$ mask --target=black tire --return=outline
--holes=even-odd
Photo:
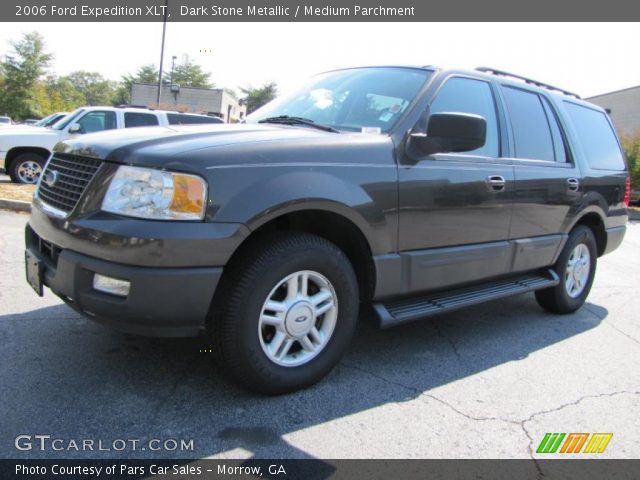
[[[317,382],[329,373],[339,360],[347,348],[357,323],[359,303],[358,283],[349,259],[337,246],[322,238],[311,234],[295,232],[278,232],[253,238],[243,249],[243,253],[233,258],[226,268],[220,289],[212,306],[211,330],[215,352],[223,368],[232,379],[250,390],[260,393],[274,395],[293,391],[307,387]],[[306,363],[296,366],[284,366],[274,363],[264,350],[260,322],[263,305],[283,279],[300,271],[316,272],[327,279],[337,298],[337,308],[332,332],[319,352]],[[289,312],[281,314],[289,319]]]
[[[597,264],[597,247],[595,238],[593,232],[588,227],[582,226],[578,226],[571,232],[567,241],[555,265],[555,270],[560,278],[560,282],[557,286],[541,290],[535,292],[536,299],[539,305],[550,312],[561,314],[568,314],[576,311],[584,304],[592,286]],[[570,295],[567,289],[566,283],[568,263],[572,253],[580,244],[584,245],[588,250],[590,258],[590,266],[587,279],[581,292],[574,297]]]
[[[35,164],[39,166],[40,174],[44,170],[46,159],[38,153],[30,152],[19,154],[11,163],[8,173],[13,182],[23,184],[36,184],[39,177],[39,173],[36,177],[35,171],[32,175],[25,175],[24,170],[21,173],[21,168],[23,165],[28,166]],[[29,171],[33,171],[33,170],[30,166]]]

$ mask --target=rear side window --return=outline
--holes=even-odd
[[[549,118],[541,99],[538,94],[511,87],[503,86],[502,88],[515,142],[515,156],[519,158],[552,161],[556,161],[556,156]]]
[[[155,126],[159,125],[157,117],[153,114],[134,112],[125,112],[124,116],[125,120],[125,128],[139,127],[150,126]]]
[[[608,120],[603,112],[569,102],[565,102],[565,106],[574,125],[577,132],[578,139],[582,145],[588,164],[594,169],[617,170],[621,171],[625,169],[625,163],[618,143],[614,132]]]
[[[217,117],[213,117],[201,115],[194,115],[174,113],[168,113],[167,116],[169,124],[173,125],[190,124],[202,124],[219,123],[223,123],[222,119]]]
[[[498,142],[498,131],[495,104],[489,83],[483,81],[467,78],[455,77],[448,80],[440,90],[430,107],[430,113],[454,112],[475,114],[482,116],[487,121],[486,141],[484,146],[476,150],[464,153],[468,154],[492,157],[498,157],[499,153]]]

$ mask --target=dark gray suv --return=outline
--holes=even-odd
[[[26,232],[27,280],[39,294],[46,285],[70,306],[90,318],[126,332],[162,336],[210,335],[219,359],[233,377],[250,389],[279,394],[314,384],[331,370],[348,346],[362,305],[372,305],[383,328],[492,299],[533,291],[540,305],[551,312],[570,313],[581,307],[590,291],[598,258],[620,246],[625,232],[630,183],[620,146],[606,112],[561,89],[496,70],[444,71],[429,67],[371,67],[321,73],[291,96],[276,100],[249,116],[245,125],[142,128],[88,135],[58,144],[42,175]]]

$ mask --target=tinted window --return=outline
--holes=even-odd
[[[502,87],[514,137],[515,145],[515,156],[519,158],[555,161],[554,147],[549,122],[541,100],[538,94],[510,87]]]
[[[483,81],[465,78],[452,78],[446,82],[437,95],[430,108],[430,113],[456,112],[476,114],[482,116],[487,121],[487,133],[485,145],[473,151],[464,153],[469,154],[494,157],[499,155],[498,131],[494,99],[489,84]]]
[[[188,124],[203,124],[220,123],[224,123],[223,120],[217,117],[213,117],[201,115],[194,115],[174,113],[168,113],[167,116],[169,124],[173,125]]]
[[[82,133],[89,133],[112,129],[116,129],[116,117],[115,112],[109,111],[91,111],[78,120],[78,124],[80,125]]]
[[[582,145],[587,161],[592,168],[599,169],[624,170],[625,166],[621,151],[613,130],[609,122],[604,113],[569,102],[565,102],[566,108],[573,123],[577,131],[578,139]]]
[[[125,112],[124,116],[125,122],[125,128],[139,127],[148,126],[156,126],[159,124],[156,115],[152,114],[135,112]]]

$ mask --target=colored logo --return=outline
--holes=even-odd
[[[579,453],[587,453],[592,454],[599,453],[603,453],[611,440],[613,433],[546,433],[535,453],[548,454],[553,454],[558,453],[562,454]]]

